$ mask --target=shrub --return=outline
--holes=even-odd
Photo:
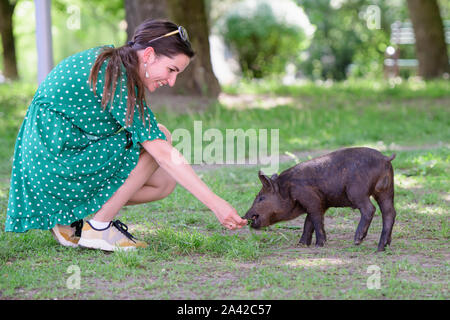
[[[305,49],[307,42],[306,32],[301,25],[287,21],[286,17],[274,10],[274,5],[267,1],[246,1],[229,12],[224,20],[222,30],[225,43],[237,54],[239,64],[244,75],[249,78],[262,78],[270,74],[277,74],[282,73],[285,69],[287,62],[297,59],[302,49]],[[301,13],[301,9],[294,4],[286,1],[280,1],[288,6],[294,5]],[[276,2],[276,6],[280,6],[280,3]]]

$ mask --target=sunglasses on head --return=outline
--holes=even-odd
[[[155,41],[160,39],[163,38],[174,35],[178,33],[179,34],[181,39],[189,44],[189,39],[187,31],[183,26],[178,26],[178,29],[174,31],[168,33],[156,38],[149,41],[146,43],[148,44]]]

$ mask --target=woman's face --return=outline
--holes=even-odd
[[[162,55],[157,56],[154,52],[153,48],[150,47],[145,49],[142,55],[142,59],[141,63],[142,69],[142,79],[145,85],[151,93],[156,90],[156,89],[165,85],[173,86],[179,73],[183,72],[190,62],[190,58],[183,54],[178,54],[172,58]],[[148,78],[144,76],[146,71],[148,75]]]

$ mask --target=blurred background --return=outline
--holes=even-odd
[[[146,18],[166,18],[186,27],[197,56],[187,71],[180,77],[175,90],[162,90],[161,95],[184,95],[217,97],[224,86],[231,86],[246,82],[270,81],[286,85],[299,84],[306,82],[330,83],[352,79],[361,79],[383,81],[387,79],[406,79],[419,76],[424,79],[449,79],[450,1],[442,0],[249,0],[101,0],[92,1],[71,0],[51,0],[51,26],[53,61],[54,66],[64,58],[79,51],[104,44],[122,45],[131,39],[135,27]],[[0,25],[2,42],[0,48],[0,82],[17,81],[37,84],[37,52],[35,0],[0,0]]]

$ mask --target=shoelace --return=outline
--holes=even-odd
[[[71,224],[70,227],[75,228],[75,236],[77,237],[81,237],[81,233],[83,225],[83,219],[76,221]]]
[[[112,221],[113,226],[114,226],[129,239],[134,242],[136,243],[136,242],[134,239],[138,240],[128,232],[128,228],[127,225],[126,225],[119,220],[114,220],[116,221]]]

